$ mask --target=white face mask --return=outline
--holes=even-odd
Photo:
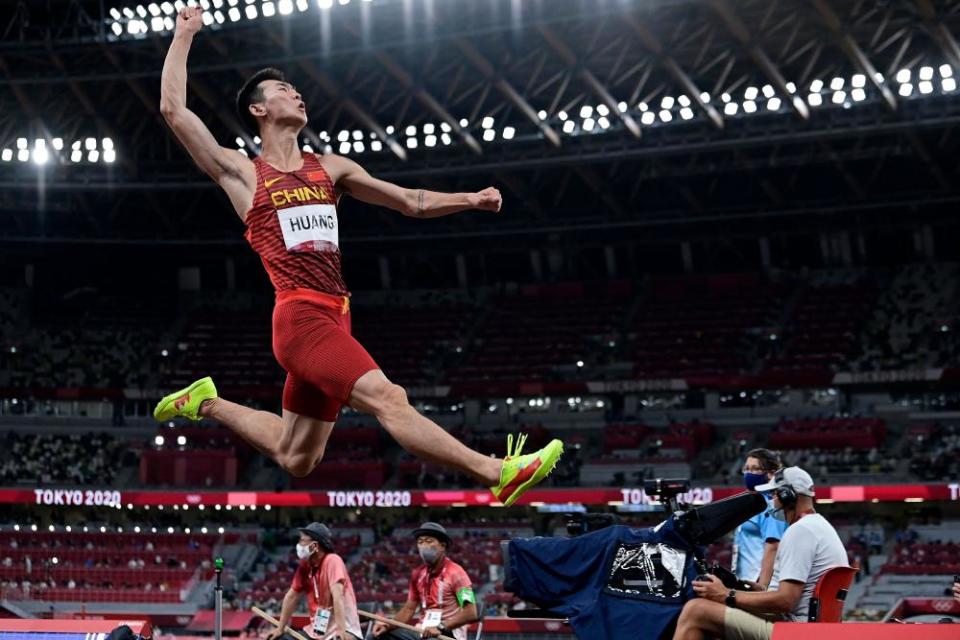
[[[296,554],[299,559],[303,560],[309,558],[312,554],[310,549],[310,545],[303,545],[298,543],[296,546]]]

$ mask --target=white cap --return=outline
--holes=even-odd
[[[780,487],[787,486],[791,486],[798,495],[805,495],[811,497],[815,496],[814,487],[814,483],[811,476],[804,470],[798,467],[795,466],[791,467],[787,467],[776,472],[772,481],[755,487],[756,491],[761,492],[772,491]]]

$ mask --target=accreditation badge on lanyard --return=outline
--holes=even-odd
[[[316,576],[315,574],[312,580],[316,599],[318,607],[312,622],[312,630],[321,637],[325,635],[329,626],[331,616],[331,612],[329,608],[320,607],[320,597]]]

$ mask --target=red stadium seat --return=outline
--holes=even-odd
[[[836,566],[829,569],[821,576],[816,585],[810,601],[808,622],[818,622],[835,623],[841,621],[845,601],[850,585],[859,569],[843,566]]]

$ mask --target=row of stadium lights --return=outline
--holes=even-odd
[[[89,138],[73,141],[67,157],[63,138],[35,139],[32,148],[27,138],[17,138],[16,149],[6,148],[0,150],[0,162],[10,162],[14,160],[44,165],[57,155],[65,162],[113,163],[117,156],[112,138]],[[915,75],[910,69],[901,69],[895,76],[899,95],[904,98],[929,95],[939,89],[942,94],[954,93],[958,88],[953,68],[947,63],[937,68],[923,65]],[[866,76],[857,73],[849,80],[837,76],[828,83],[818,78],[811,82],[806,102],[812,108],[820,107],[828,101],[836,106],[847,108],[866,99]],[[575,116],[560,110],[553,119],[542,109],[538,114],[539,119],[559,126],[563,133],[571,136],[601,133],[612,127],[617,118],[605,104],[595,106],[583,105]],[[771,85],[745,87],[739,103],[728,92],[721,95],[722,110],[725,116],[750,115],[761,111],[761,104],[767,112],[780,112],[786,107]],[[670,123],[677,117],[686,122],[697,117],[691,99],[686,95],[661,97],[659,105],[640,102],[635,110],[642,125],[651,126]],[[419,127],[411,125],[402,128],[402,136],[393,125],[386,127],[386,134],[399,138],[409,150],[449,146],[453,143],[451,125],[426,123]],[[334,139],[325,131],[318,133],[323,153],[337,152],[342,155],[384,151],[384,144],[375,133],[364,134],[362,130],[340,130]],[[481,138],[486,142],[513,140],[517,134],[516,128],[508,125],[498,131],[493,116],[485,116],[480,123]],[[236,137],[237,149],[246,156],[251,155],[243,138]],[[616,107],[621,114],[630,110],[626,102],[620,102]],[[797,89],[793,83],[787,83],[787,90],[794,95]],[[471,125],[466,118],[458,123],[465,130]],[[711,95],[703,93],[700,100],[710,104]],[[308,152],[315,151],[306,140],[303,147]],[[262,142],[256,136],[253,141],[258,147]],[[877,82],[885,82],[878,73]]]
[[[112,139],[108,138],[99,139],[90,137],[82,140],[76,140],[70,146],[68,157],[63,138],[58,137],[48,141],[43,138],[35,139],[32,146],[27,138],[17,138],[16,143],[16,150],[9,148],[5,148],[0,151],[0,162],[10,162],[16,160],[22,162],[32,161],[36,164],[43,165],[49,162],[53,158],[58,157],[66,163],[67,158],[74,163],[85,161],[92,163],[102,162],[113,163],[116,158],[116,151]]]
[[[810,83],[806,103],[814,109],[829,103],[846,109],[867,99],[867,77],[857,73],[848,80],[838,76],[827,82],[817,78]],[[618,118],[606,104],[584,105],[575,114],[560,110],[552,119],[543,109],[537,114],[541,121],[549,120],[565,134],[572,136],[602,133],[613,126]],[[958,88],[953,68],[947,63],[938,68],[923,66],[915,74],[909,69],[901,69],[895,76],[900,96],[906,98],[929,95],[939,89],[942,94],[954,93]],[[752,115],[759,112],[782,112],[790,108],[771,85],[746,86],[739,101],[727,92],[720,96],[721,110],[725,116]],[[662,97],[658,104],[639,103],[633,113],[644,126],[659,126],[676,120],[689,121],[697,117],[692,100],[686,95]],[[451,128],[447,123],[425,123],[419,127],[412,125],[401,128],[401,136],[393,126],[386,127],[386,134],[397,137],[410,151],[422,147],[429,148],[452,145]],[[367,151],[380,152],[385,148],[374,132],[366,135],[360,130],[340,130],[334,141],[326,131],[319,133],[323,153],[361,154]],[[498,129],[493,116],[486,116],[480,121],[480,135],[485,142],[513,140],[517,135],[516,127],[508,126]],[[243,154],[249,155],[244,139],[237,137],[237,147]],[[626,102],[619,102],[615,108],[622,114],[631,110]],[[798,88],[790,81],[785,85],[790,94],[796,94]],[[707,92],[699,96],[704,103],[710,103],[712,98]],[[463,118],[458,124],[467,130],[471,124]],[[305,139],[304,150],[313,151],[312,146]],[[877,82],[884,83],[883,77],[878,73]],[[260,145],[258,136],[253,143]]]
[[[186,2],[178,0],[173,2],[152,3],[119,9],[115,7],[110,9],[110,28],[114,35],[120,38],[125,32],[130,35],[145,35],[150,31],[157,32],[172,31],[175,27],[175,15],[186,6],[200,6],[204,11],[202,18],[205,25],[222,24],[229,22],[238,22],[245,18],[249,20],[272,17],[276,15],[290,15],[296,10],[302,12],[308,11],[312,3],[308,0],[243,0],[203,0]],[[315,5],[321,9],[330,9],[334,4],[334,0],[315,0]],[[348,5],[351,0],[335,0],[338,5]],[[368,3],[373,0],[361,0]]]
[[[58,528],[66,533],[77,532],[82,532],[87,533],[98,530],[101,533],[113,532],[120,533],[124,533],[124,528],[119,526],[109,528],[105,526],[95,527],[92,528],[87,526],[79,527],[73,527],[68,525]],[[35,524],[21,527],[18,523],[12,526],[14,532],[24,531],[37,532],[39,527]],[[129,532],[136,533],[147,532],[147,527],[135,526],[129,529]],[[208,527],[204,526],[195,531],[198,533],[206,534],[212,531]],[[163,528],[150,527],[150,532],[155,534],[163,532]],[[174,527],[170,526],[166,528],[166,533],[173,534],[177,532]],[[59,529],[54,525],[48,525],[48,532],[55,532]],[[183,533],[190,534],[193,530],[189,527],[184,527]],[[225,531],[225,528],[221,526],[215,530],[222,535]],[[58,564],[59,560],[56,556],[49,561],[53,564]]]

